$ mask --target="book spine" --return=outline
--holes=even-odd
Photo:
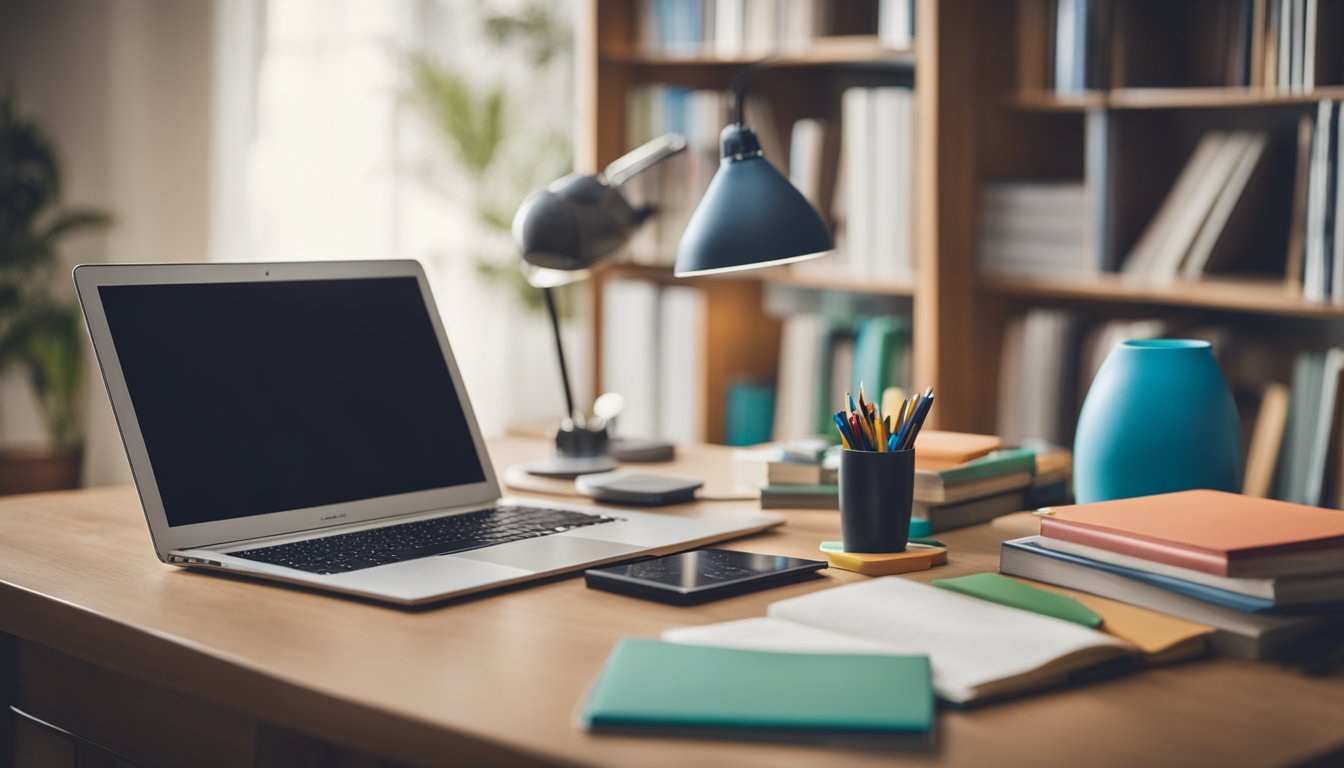
[[[1227,558],[1210,552],[1177,546],[1129,536],[1080,525],[1053,517],[1041,517],[1040,536],[1084,545],[1219,576],[1229,576]]]

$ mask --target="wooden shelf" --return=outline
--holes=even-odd
[[[1305,301],[1299,293],[1288,288],[1283,281],[1270,279],[1234,279],[1222,278],[1193,281],[1151,282],[1116,274],[1106,274],[1093,277],[1068,280],[988,276],[981,277],[980,288],[985,292],[1010,297],[1174,307],[1194,307],[1225,311],[1299,318],[1344,320],[1344,306]]]
[[[662,266],[621,263],[611,265],[603,269],[604,277],[651,280],[661,282],[684,282],[691,284],[719,281],[751,281],[809,289],[896,296],[913,296],[915,292],[914,280],[868,280],[840,274],[832,276],[801,272],[787,265],[707,276],[680,279],[675,277],[670,266]]]
[[[1276,92],[1258,88],[1209,87],[1205,88],[1124,88],[1105,91],[1089,91],[1074,95],[1057,95],[1050,91],[1032,91],[1013,94],[1005,104],[1012,109],[1039,112],[1080,112],[1103,107],[1112,109],[1135,110],[1265,107],[1313,104],[1323,99],[1344,99],[1344,86],[1324,86],[1307,93]]]
[[[1085,111],[1106,106],[1107,100],[1103,92],[1092,91],[1069,95],[1059,95],[1051,91],[1024,91],[1011,95],[1005,102],[1005,107],[1022,111],[1037,112],[1059,112],[1068,113]]]
[[[832,276],[801,272],[786,266],[759,270],[760,279],[772,284],[789,286],[809,289],[908,297],[915,295],[915,284],[913,280],[895,280],[889,279],[871,280],[840,274]]]
[[[876,36],[856,36],[820,37],[805,49],[781,51],[756,55],[719,56],[713,54],[681,56],[652,52],[608,53],[600,58],[603,64],[637,67],[692,67],[708,69],[728,68],[735,69],[758,63],[765,68],[788,68],[822,66],[863,65],[914,65],[916,53],[909,49],[894,49],[884,46]]]

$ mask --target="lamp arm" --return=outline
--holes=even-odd
[[[666,133],[638,147],[610,163],[603,171],[603,176],[612,187],[618,186],[660,162],[686,149],[687,145],[686,139],[682,135],[675,133]]]
[[[771,57],[766,57],[749,63],[735,75],[728,89],[734,94],[735,103],[734,122],[739,125],[745,125],[745,103],[748,81],[751,75],[769,61]]]
[[[552,288],[548,286],[541,288],[551,324],[566,404],[566,417],[572,419],[576,418],[576,409],[566,360],[557,310]]]

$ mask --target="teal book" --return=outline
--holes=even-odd
[[[856,396],[859,383],[863,384],[869,400],[880,403],[883,393],[887,387],[901,385],[899,379],[903,355],[908,344],[905,325],[900,319],[892,317],[874,317],[866,320],[860,325],[856,337],[852,381]]]
[[[689,645],[637,638],[622,638],[613,650],[582,711],[582,724],[592,731],[692,732],[835,731],[900,734],[927,733],[933,725],[934,702],[930,666],[927,656],[781,653]]]

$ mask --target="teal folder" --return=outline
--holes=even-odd
[[[625,637],[617,643],[587,701],[581,719],[590,730],[717,730],[722,729],[793,730],[798,729],[901,733],[922,733],[931,729],[934,706],[930,667],[926,656],[819,654],[780,653],[696,646]]]

